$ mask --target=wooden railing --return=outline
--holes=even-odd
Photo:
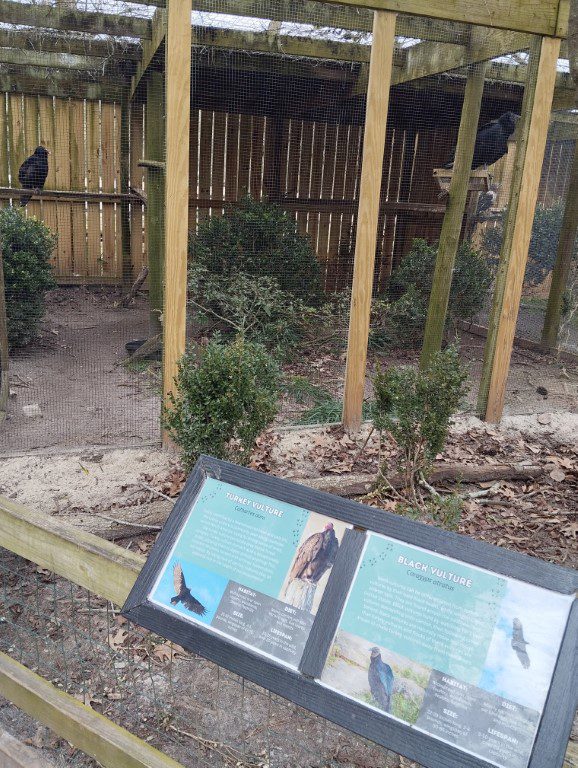
[[[0,495],[0,546],[120,606],[124,603],[145,561],[143,556],[130,552],[95,535],[82,531],[60,519],[29,509]],[[20,664],[6,654],[0,653],[0,694],[78,748],[96,759],[106,768],[184,768],[181,764],[165,755]],[[578,768],[578,742],[569,742],[564,768]]]

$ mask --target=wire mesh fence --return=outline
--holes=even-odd
[[[413,765],[396,755],[372,744],[207,661],[191,654],[126,621],[110,603],[2,549],[0,553],[0,649],[75,697],[188,767],[201,765],[219,768],[364,768],[390,768]],[[95,763],[80,753],[66,756],[66,765],[75,768],[92,768]],[[0,724],[8,725],[13,714],[8,704],[0,705]],[[63,751],[55,749],[56,760]]]

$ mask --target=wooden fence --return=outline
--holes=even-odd
[[[0,495],[0,528],[3,532],[2,547],[118,605],[124,603],[145,561],[143,556],[78,529],[61,519],[30,510]],[[108,768],[183,768],[180,764],[152,747],[17,662],[8,655],[0,653],[0,694]],[[570,741],[566,755],[565,768],[576,768],[578,764],[578,744]]]

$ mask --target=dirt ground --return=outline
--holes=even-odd
[[[121,363],[126,357],[124,345],[128,340],[147,336],[148,312],[145,297],[138,297],[135,305],[126,310],[118,306],[119,296],[114,289],[61,288],[50,293],[40,338],[27,348],[13,352],[11,359],[10,384],[12,395],[9,402],[7,420],[0,427],[0,455],[38,451],[55,454],[65,450],[146,445],[159,441],[160,388],[158,365],[128,369]],[[505,415],[561,411],[578,412],[578,367],[523,350],[514,350],[507,390]],[[300,374],[313,383],[326,388],[337,398],[342,394],[345,365],[343,354],[312,349],[304,351],[301,360],[286,367],[287,374]],[[484,339],[464,332],[461,341],[463,358],[470,368],[471,385],[468,408],[474,408],[483,355]],[[307,406],[285,397],[277,423],[289,424],[298,419]],[[387,357],[370,353],[370,372],[378,360],[381,364],[413,362],[417,353],[400,351]]]

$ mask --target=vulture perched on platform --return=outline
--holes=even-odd
[[[530,666],[530,659],[525,648],[529,643],[524,639],[523,630],[523,626],[518,618],[514,618],[511,645],[523,667],[527,670]]]
[[[375,701],[382,710],[386,712],[390,712],[391,698],[393,692],[394,680],[393,672],[390,666],[382,660],[380,650],[377,646],[371,649],[371,657],[368,673],[368,681],[371,693]]]
[[[323,531],[310,535],[299,549],[289,576],[289,582],[295,579],[299,579],[317,584],[325,572],[334,564],[339,546],[334,530],[333,523],[328,523]]]
[[[35,190],[37,194],[44,186],[48,173],[48,150],[42,146],[38,146],[32,155],[25,160],[20,167],[18,173],[18,178],[21,185],[24,189]],[[33,195],[21,197],[20,204],[23,208],[30,200]]]
[[[508,152],[508,138],[513,134],[520,118],[518,114],[508,111],[495,120],[481,126],[478,130],[476,137],[471,170],[492,165]],[[455,153],[455,147],[451,157],[443,168],[453,168]]]
[[[201,616],[205,615],[206,609],[191,593],[189,588],[187,587],[181,565],[177,562],[173,568],[173,578],[176,595],[170,601],[172,605],[176,605],[180,603],[190,611]]]

